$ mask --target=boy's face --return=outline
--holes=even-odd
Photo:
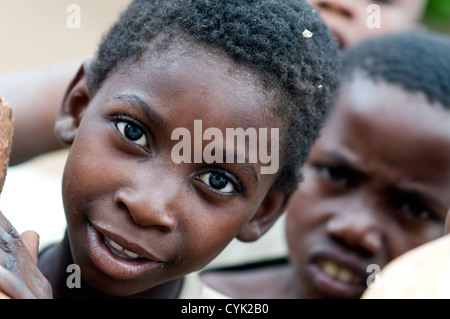
[[[427,0],[380,0],[376,1],[362,0],[306,0],[312,5],[319,9],[320,13],[331,29],[340,43],[341,48],[345,48],[370,37],[410,29],[416,26],[426,8]]]
[[[321,137],[313,148],[308,162],[304,168],[305,180],[301,184],[288,209],[286,228],[291,260],[296,272],[297,284],[303,297],[316,298],[341,297],[358,298],[367,287],[367,280],[377,266],[381,268],[394,258],[410,249],[442,235],[447,211],[450,206],[450,113],[436,105],[430,105],[423,94],[408,92],[398,86],[381,82],[376,83],[359,76],[352,81],[344,83],[335,108],[326,123]],[[373,263],[375,268],[366,268]]]
[[[170,139],[175,129],[186,128],[191,134],[192,155],[198,146],[198,137],[194,131],[194,120],[202,120],[203,132],[208,128],[217,128],[225,134],[226,128],[281,127],[279,120],[271,117],[265,107],[270,107],[270,102],[257,84],[255,76],[242,69],[238,70],[229,61],[196,49],[195,55],[178,47],[162,54],[145,54],[141,62],[112,73],[85,108],[85,102],[74,94],[69,97],[69,118],[75,122],[76,135],[73,141],[62,138],[72,144],[63,179],[63,196],[73,261],[80,266],[84,280],[98,289],[111,294],[126,295],[137,293],[202,268],[221,251],[235,237],[251,241],[259,237],[283,211],[288,195],[279,194],[264,200],[276,176],[260,174],[260,162],[253,164],[225,163],[221,164],[193,163],[175,163],[172,157],[172,150],[179,141]],[[212,141],[200,139],[201,150]],[[83,90],[83,84],[78,84],[72,91]],[[221,144],[230,152],[229,144]]]

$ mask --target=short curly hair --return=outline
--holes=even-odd
[[[218,50],[232,58],[234,62],[255,72],[267,88],[279,93],[275,111],[285,124],[286,133],[280,143],[280,159],[283,164],[275,182],[272,186],[272,191],[294,191],[301,180],[300,166],[307,160],[311,146],[318,136],[323,123],[331,108],[337,87],[340,62],[340,54],[336,43],[328,27],[313,7],[301,0],[174,0],[135,0],[128,7],[104,37],[92,62],[88,78],[88,88],[91,94],[95,94],[110,73],[117,69],[121,64],[138,61],[153,40],[162,36],[169,40],[178,38]]]
[[[371,78],[376,81],[383,80],[389,83],[398,84],[408,91],[415,92],[423,92],[431,103],[437,102],[450,109],[450,39],[447,35],[425,30],[420,30],[395,33],[366,40],[344,52],[342,72],[343,80],[351,79],[357,70],[365,72]]]

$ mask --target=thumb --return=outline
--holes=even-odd
[[[36,264],[38,263],[39,243],[39,236],[35,231],[29,230],[21,234],[21,238],[33,259]]]

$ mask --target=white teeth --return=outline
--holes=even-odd
[[[332,277],[336,277],[336,276],[338,272],[338,268],[336,264],[329,262],[324,262],[322,265],[322,269],[323,269],[325,273]]]
[[[338,272],[338,279],[344,282],[352,282],[353,276],[353,275],[350,271],[343,269],[342,268],[340,272]]]
[[[351,271],[345,268],[343,268],[334,263],[330,261],[324,261],[320,263],[319,264],[319,265],[324,272],[331,277],[345,283],[357,283],[360,281],[358,276],[356,275]]]
[[[139,255],[128,250],[124,249],[125,254],[132,258],[137,258]]]
[[[124,248],[123,247],[119,245],[115,242],[113,240],[109,240],[109,242],[111,246],[119,251],[120,251]]]
[[[113,251],[117,256],[122,257],[125,255],[127,257],[132,258],[130,259],[135,259],[139,257],[139,255],[124,248],[112,240],[108,238],[107,240],[110,246],[116,250],[116,252]]]

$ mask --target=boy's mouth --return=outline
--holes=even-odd
[[[316,288],[323,294],[329,297],[342,298],[359,298],[363,291],[367,288],[366,283],[367,275],[362,267],[360,262],[346,257],[339,253],[327,254],[321,253],[316,255],[309,261],[308,271]]]
[[[104,241],[113,254],[121,258],[132,259],[136,259],[140,257],[143,258],[143,257],[139,255],[124,248],[118,244],[116,242],[105,236],[104,237]]]
[[[328,260],[320,260],[317,264],[323,272],[332,278],[341,282],[346,283],[359,284],[363,281],[361,277],[348,268],[342,267],[332,261]]]
[[[145,248],[126,239],[119,234],[113,233],[99,225],[94,225],[88,222],[88,233],[87,248],[92,261],[100,271],[108,275],[113,278],[122,279],[128,279],[137,278],[159,269],[160,270],[165,263],[161,259]]]

